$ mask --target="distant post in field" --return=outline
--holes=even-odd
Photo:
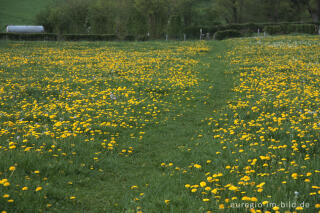
[[[184,34],[184,41],[186,41],[186,34]]]
[[[258,27],[258,38],[260,35],[260,29]]]
[[[200,40],[202,40],[202,27],[200,30]]]
[[[166,34],[166,41],[168,41],[168,34]]]

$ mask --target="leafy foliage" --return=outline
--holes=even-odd
[[[215,37],[215,39],[220,40],[227,39],[225,38],[230,38],[241,37],[241,33],[237,30],[227,30],[223,31],[220,31],[216,32]]]
[[[171,38],[181,38],[185,32],[188,37],[195,38],[199,37],[199,29],[202,28],[204,33],[208,32],[212,34],[220,30],[238,30],[245,33],[257,32],[258,29],[262,30],[265,26],[253,22],[268,23],[291,22],[318,22],[320,16],[316,15],[320,12],[320,0],[316,1],[273,0],[271,1],[259,0],[255,1],[243,0],[132,0],[121,0],[117,1],[107,0],[72,0],[60,2],[52,6],[37,16],[37,23],[44,25],[47,31],[65,34],[72,34],[76,33],[89,34],[116,34],[122,37],[126,35],[132,35],[138,37],[163,38],[167,35]],[[310,31],[311,26],[303,26],[308,28],[301,29],[300,26],[289,26],[294,28],[300,32]]]

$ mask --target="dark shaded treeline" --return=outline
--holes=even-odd
[[[44,25],[47,31],[61,34],[68,33],[75,33],[106,34],[144,36],[148,34],[154,38],[162,38],[166,33],[171,37],[178,36],[188,31],[188,28],[201,27],[208,27],[219,24],[258,22],[311,22],[309,21],[318,22],[320,17],[320,0],[56,0],[51,6],[37,15],[37,24]]]

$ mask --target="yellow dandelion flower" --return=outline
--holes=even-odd
[[[205,188],[206,191],[210,191],[211,189],[212,188],[208,186],[206,187]]]
[[[205,187],[207,185],[206,182],[205,183],[204,181],[200,183],[201,188],[202,187]]]
[[[216,194],[217,194],[218,190],[217,189],[213,189],[212,191],[211,189],[211,193]]]
[[[280,208],[277,206],[276,206],[272,208],[274,211],[278,211]]]
[[[202,166],[198,164],[194,164],[194,167],[198,169],[200,169]]]
[[[35,191],[38,192],[36,191],[41,191],[42,189],[42,187],[38,186],[40,187],[36,187]]]
[[[259,200],[255,197],[252,197],[251,200],[253,202],[257,202]]]
[[[230,191],[234,191],[238,190],[238,187],[231,185],[233,186],[231,186],[228,188]]]
[[[132,190],[135,189],[139,188],[137,187],[139,186],[134,185],[130,187]]]

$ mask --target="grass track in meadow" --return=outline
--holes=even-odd
[[[0,165],[0,193],[4,196],[0,201],[0,206],[9,212],[33,212],[37,210],[56,212],[214,212],[248,212],[246,208],[230,208],[231,203],[241,203],[253,206],[252,212],[298,212],[316,212],[320,208],[319,163],[319,57],[319,38],[315,36],[278,36],[280,37],[237,39],[218,42],[177,42],[113,43],[2,43],[0,79],[4,86],[0,87],[2,101],[0,107],[1,119],[1,155],[4,160]],[[308,208],[285,207],[281,209],[267,204],[308,203]],[[254,203],[262,203],[262,207],[254,207]]]
[[[197,174],[192,178],[188,174],[170,177],[170,173],[166,173],[159,165],[163,162],[173,162],[186,165],[192,161],[204,161],[211,157],[209,153],[204,152],[200,153],[196,150],[186,153],[180,151],[182,147],[193,146],[193,138],[197,137],[203,128],[208,125],[203,120],[215,109],[220,109],[225,106],[233,85],[232,76],[224,73],[226,66],[220,58],[228,46],[225,43],[213,42],[209,44],[209,52],[200,56],[201,65],[197,67],[201,77],[206,79],[191,94],[196,98],[186,106],[180,106],[180,115],[175,118],[162,125],[153,126],[147,130],[144,138],[135,149],[135,154],[130,158],[117,158],[110,161],[112,165],[111,173],[114,174],[109,180],[104,181],[93,190],[89,188],[83,191],[86,196],[85,201],[105,211],[112,211],[116,210],[121,211],[129,210],[129,212],[139,210],[139,206],[146,212],[170,211],[173,212],[190,212],[204,210],[201,206],[202,200],[193,200],[189,193],[184,190],[184,183],[199,178]],[[129,186],[137,186],[137,188],[128,193]],[[103,199],[111,195],[112,199],[105,201]],[[171,204],[167,206],[164,200],[170,200]],[[136,198],[142,201],[131,202]],[[96,201],[101,199],[101,203],[96,203]],[[99,190],[102,186],[105,190]],[[208,131],[204,134],[211,134]],[[140,193],[145,193],[141,196],[140,197]],[[96,199],[92,199],[93,195]]]
[[[107,46],[102,43],[63,43],[11,42],[2,44],[1,80],[4,84],[1,91],[3,101],[1,105],[2,137],[2,155],[5,160],[1,163],[2,184],[11,184],[0,189],[5,198],[0,201],[5,210],[31,212],[37,210],[54,211],[87,211],[91,212],[112,211],[135,211],[139,203],[133,202],[138,193],[144,193],[146,209],[156,212],[160,207],[169,210],[162,200],[168,197],[180,197],[173,209],[192,209],[189,203],[193,198],[172,178],[169,182],[166,176],[162,176],[161,162],[178,159],[185,161],[191,157],[198,159],[198,154],[180,154],[178,147],[188,144],[203,124],[201,120],[215,108],[225,105],[225,91],[231,88],[231,78],[227,79],[223,72],[224,66],[218,57],[223,51],[225,47],[224,43],[211,43],[209,51],[206,43],[191,42],[181,43],[172,42],[124,43],[112,43]],[[133,185],[138,185],[138,190],[131,190]],[[111,93],[118,99],[113,100]],[[40,191],[33,191],[40,186]],[[198,210],[199,204],[193,207]]]

